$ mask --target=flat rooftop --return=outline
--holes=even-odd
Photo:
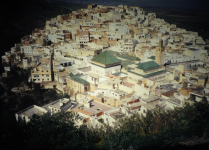
[[[55,74],[59,75],[60,76],[68,76],[69,73],[66,71],[62,72],[56,72]]]
[[[117,89],[115,90],[109,90],[116,93],[120,95],[129,94],[127,92]]]
[[[55,101],[43,106],[43,108],[47,109],[48,107],[48,106],[56,108],[61,109],[61,107],[68,103],[70,100],[66,98],[62,99],[60,99]],[[71,106],[69,102],[69,108]],[[63,105],[62,106],[62,104],[63,104]],[[65,105],[65,107],[66,107],[66,106]]]
[[[53,61],[60,63],[72,62],[72,60],[68,58],[59,58]]]
[[[112,113],[110,116],[117,120],[117,119],[121,119],[121,118],[125,117],[125,113],[124,115],[123,113],[119,111],[119,112]]]
[[[150,97],[143,98],[142,101],[148,103],[153,102],[159,100],[160,100],[158,96],[148,96]]]
[[[18,114],[22,114],[29,117],[32,117],[33,114],[40,116],[46,113],[46,109],[45,111],[44,109],[34,105],[32,106],[27,109],[26,108],[24,112],[24,110]]]
[[[171,103],[176,105],[180,105],[181,104],[181,100],[174,98],[166,100]]]
[[[73,66],[68,66],[64,68],[66,69],[64,70],[68,70],[66,71],[71,72],[75,74],[77,73],[76,70],[77,69]]]
[[[96,101],[92,101],[91,103],[91,107],[90,108],[84,107],[84,109],[82,110],[89,112],[93,114],[98,114],[96,113],[107,111],[113,108],[114,107],[112,107],[108,105],[106,105],[102,103]]]

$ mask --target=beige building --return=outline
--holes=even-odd
[[[206,86],[207,81],[208,79],[208,75],[207,74],[205,75],[201,75],[198,79],[198,85],[200,86],[204,86],[202,87]]]
[[[32,70],[31,69],[31,74],[32,82],[37,83],[41,83],[48,82],[52,81],[51,74],[51,70],[50,65],[51,64],[43,63],[37,66]]]
[[[77,74],[78,75],[73,75],[72,73],[68,75],[70,76],[66,79],[67,83],[67,84],[70,88],[70,96],[72,96],[78,93],[82,93],[87,91],[90,90],[90,83],[85,80],[79,77],[81,76]]]
[[[80,56],[95,56],[101,53],[102,53],[102,49],[92,48],[89,46],[85,46],[85,47],[77,49],[79,57]]]
[[[90,39],[89,36],[89,32],[87,31],[81,31],[77,30],[77,34],[75,36],[76,42],[79,42],[80,44],[87,45],[87,43],[88,43]]]

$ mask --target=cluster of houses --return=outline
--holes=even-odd
[[[209,82],[208,78],[209,68],[209,40],[204,41],[196,32],[189,31],[177,27],[176,25],[165,22],[164,19],[156,18],[156,13],[147,13],[141,8],[122,5],[114,6],[93,5],[88,5],[88,8],[75,11],[71,14],[61,15],[46,21],[46,26],[42,29],[35,29],[32,34],[23,37],[20,44],[17,44],[2,56],[2,60],[5,65],[5,72],[1,76],[6,77],[14,65],[24,69],[32,68],[29,82],[40,83],[43,89],[47,89],[56,88],[57,92],[70,94],[71,98],[58,100],[43,107],[36,106],[32,106],[15,114],[17,119],[25,117],[28,122],[32,114],[42,115],[47,112],[72,111],[80,116],[79,125],[84,124],[98,125],[104,123],[109,123],[112,127],[117,120],[131,115],[137,113],[145,115],[148,110],[152,111],[158,109],[172,110],[176,107],[183,107],[185,102],[193,103],[196,101],[200,101],[204,98],[209,101]],[[115,53],[130,55],[139,59],[140,61],[133,60],[126,68],[122,66],[121,62],[127,59],[115,55]]]

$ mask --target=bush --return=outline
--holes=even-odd
[[[25,148],[39,148],[43,149],[45,148],[50,149],[54,149],[54,148],[58,149],[62,148],[63,149],[95,149],[96,147],[95,143],[93,142],[91,137],[89,137],[87,130],[84,130],[75,126],[74,122],[76,119],[73,113],[71,112],[60,112],[52,115],[46,114],[40,118],[40,117],[34,115],[29,123],[24,123],[23,121],[21,126],[24,126],[24,133],[21,138],[25,141]]]
[[[117,122],[115,127],[110,127],[109,125],[103,124],[103,126],[95,128],[91,127],[86,128],[83,126],[79,127],[73,122],[79,118],[71,112],[60,112],[52,115],[46,114],[43,117],[33,116],[29,123],[21,122],[14,126],[15,130],[7,131],[6,135],[12,137],[12,141],[18,139],[22,145],[21,148],[55,148],[78,149],[130,149],[165,148],[169,149],[175,146],[182,146],[178,143],[193,139],[195,136],[200,137],[209,137],[209,106],[202,102],[198,102],[193,105],[186,104],[183,108],[176,108],[172,111],[167,111],[159,109],[152,112],[148,111],[145,118],[143,115],[135,114]]]
[[[155,148],[160,148],[174,146],[178,146],[180,142],[192,139],[196,136],[199,137],[209,137],[209,106],[202,102],[196,102],[193,106],[186,104],[184,108],[176,108],[174,111],[156,110],[153,112],[148,111],[145,117],[135,114],[130,117],[125,119],[118,122],[119,129],[115,133],[111,133],[107,138],[105,138],[101,144],[101,148],[107,149],[114,148],[114,145],[117,145],[115,149],[120,149],[122,148],[127,149],[132,146],[134,149],[149,148],[151,146]],[[123,142],[119,141],[118,142],[118,138],[123,139]],[[133,140],[132,137],[136,137]]]
[[[20,109],[24,109],[31,106],[36,104],[37,103],[33,96],[31,95],[24,95],[21,99],[20,97],[20,102],[19,107]]]
[[[48,90],[43,93],[44,98],[47,98],[56,99],[57,95],[58,95],[56,91],[54,90]]]

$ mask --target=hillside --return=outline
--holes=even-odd
[[[0,17],[0,42],[1,46],[0,55],[4,55],[5,51],[9,51],[11,47],[13,47],[16,43],[20,43],[21,37],[25,36],[23,35],[31,34],[32,30],[36,28],[44,27],[46,20],[48,20],[59,15],[64,14],[68,14],[72,12],[72,10],[76,10],[82,8],[82,7],[86,8],[86,5],[75,4],[63,2],[59,2],[46,0],[33,0],[35,1],[27,0],[8,0],[1,4],[0,7],[1,12]],[[1,65],[1,69],[0,72],[3,72],[3,68]]]

